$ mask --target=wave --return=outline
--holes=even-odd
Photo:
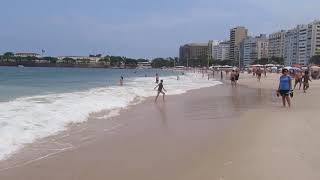
[[[141,101],[148,97],[156,95],[154,78],[146,77],[144,78],[138,78],[126,79],[124,86],[112,86],[108,87],[91,89],[87,91],[83,91],[68,93],[52,94],[37,96],[18,98],[12,101],[0,103],[0,159],[5,159],[11,154],[17,151],[25,145],[33,142],[38,139],[53,135],[66,129],[68,124],[73,123],[80,123],[86,121],[91,113],[106,110],[119,110],[133,104]],[[178,80],[176,76],[170,76],[162,78],[168,95],[182,94],[189,90],[214,86],[222,83],[215,81],[211,81],[194,74],[186,74]],[[110,111],[109,117],[117,115],[116,111]]]

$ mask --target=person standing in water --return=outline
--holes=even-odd
[[[165,99],[165,93],[163,91],[167,92],[164,87],[163,84],[163,80],[160,81],[160,82],[154,89],[158,88],[157,97],[156,95],[155,102],[156,102],[161,92],[162,95],[163,93],[163,102]]]
[[[260,82],[262,74],[262,70],[258,67],[258,69],[256,71],[257,78],[259,82]]]
[[[159,82],[159,76],[157,72],[156,74],[156,84],[160,83]]]
[[[289,71],[287,69],[283,69],[282,72],[283,75],[280,77],[279,88],[278,86],[277,96],[281,95],[282,97],[283,107],[286,107],[286,101],[287,103],[290,108],[291,106],[291,101],[289,95],[293,96],[292,87],[292,78],[288,75]]]
[[[236,85],[236,75],[235,70],[232,70],[231,75],[230,73],[230,78],[232,87],[235,87]]]
[[[236,69],[235,74],[235,85],[237,86],[238,81],[240,76],[240,69]]]
[[[124,80],[123,76],[121,76],[120,81],[120,86],[123,86],[123,82]]]
[[[309,87],[309,80],[311,83],[310,75],[309,77],[309,72],[307,71],[305,71],[303,78],[303,90],[305,94],[306,92],[306,91]]]

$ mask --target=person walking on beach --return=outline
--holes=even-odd
[[[260,82],[262,74],[262,71],[259,67],[256,71],[257,78],[259,82]]]
[[[303,90],[305,94],[306,92],[306,91],[309,87],[309,80],[311,82],[310,76],[309,75],[309,71],[305,71],[303,78]]]
[[[123,82],[124,80],[123,76],[121,76],[120,81],[120,86],[123,86]]]
[[[232,87],[235,87],[236,85],[236,75],[235,70],[232,70],[231,75],[230,73],[230,78]]]
[[[221,77],[221,82],[223,79],[223,71],[222,70],[220,71]]]
[[[239,79],[240,74],[240,70],[238,69],[236,69],[235,74],[235,84],[236,86]]]
[[[160,83],[159,82],[159,76],[157,72],[156,74],[156,84]]]
[[[163,84],[163,80],[159,81],[161,82],[153,89],[159,88],[158,89],[157,95],[155,99],[155,101],[156,103],[159,96],[161,92],[162,95],[163,93],[163,102],[165,99],[165,93],[163,91],[167,92],[164,87]]]
[[[302,73],[300,72],[296,72],[295,77],[295,79],[294,90],[299,83],[299,91],[301,89],[302,83]]]
[[[283,69],[282,72],[282,76],[280,77],[279,88],[278,86],[277,96],[281,95],[282,97],[283,107],[286,107],[286,103],[287,101],[288,107],[291,107],[291,101],[289,96],[293,97],[292,86],[292,78],[287,74],[289,73],[287,69]]]

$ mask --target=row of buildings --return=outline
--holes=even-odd
[[[230,29],[230,38],[226,41],[211,41],[208,43],[201,43],[203,44],[195,43],[187,44],[180,47],[180,60],[191,59],[198,59],[202,57],[211,57],[215,60],[221,61],[228,60],[234,65],[245,67],[249,65],[257,60],[265,58],[284,58],[284,65],[291,65],[296,64],[307,65],[311,57],[316,55],[320,55],[320,21],[315,21],[305,25],[299,25],[293,29],[283,30],[273,33],[268,36],[264,34],[257,36],[248,36],[248,29],[241,26]]]
[[[87,61],[85,62],[94,64],[99,62],[103,57],[99,56],[60,56],[56,57],[58,61],[56,62],[58,63],[63,63],[65,59],[71,59],[77,62],[82,62]],[[31,52],[18,52],[13,54],[15,57],[19,57],[24,58],[31,57],[35,58],[35,62],[36,60],[41,62],[43,57],[40,54]]]

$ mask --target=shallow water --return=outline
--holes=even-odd
[[[184,93],[189,90],[213,86],[221,83],[218,81],[208,80],[200,75],[194,74],[188,74],[181,76],[177,81],[177,72],[161,70],[131,70],[97,69],[61,68],[12,68],[0,67],[1,74],[0,97],[0,160],[23,147],[26,144],[34,142],[37,139],[53,135],[61,131],[65,130],[68,124],[82,122],[86,121],[91,113],[103,110],[109,110],[105,117],[117,115],[121,108],[125,108],[129,105],[140,102],[146,98],[155,95],[156,91],[154,91],[155,81],[154,76],[157,72],[164,81],[164,86],[168,90],[168,94],[179,94]],[[124,76],[124,86],[118,86],[119,76]]]

